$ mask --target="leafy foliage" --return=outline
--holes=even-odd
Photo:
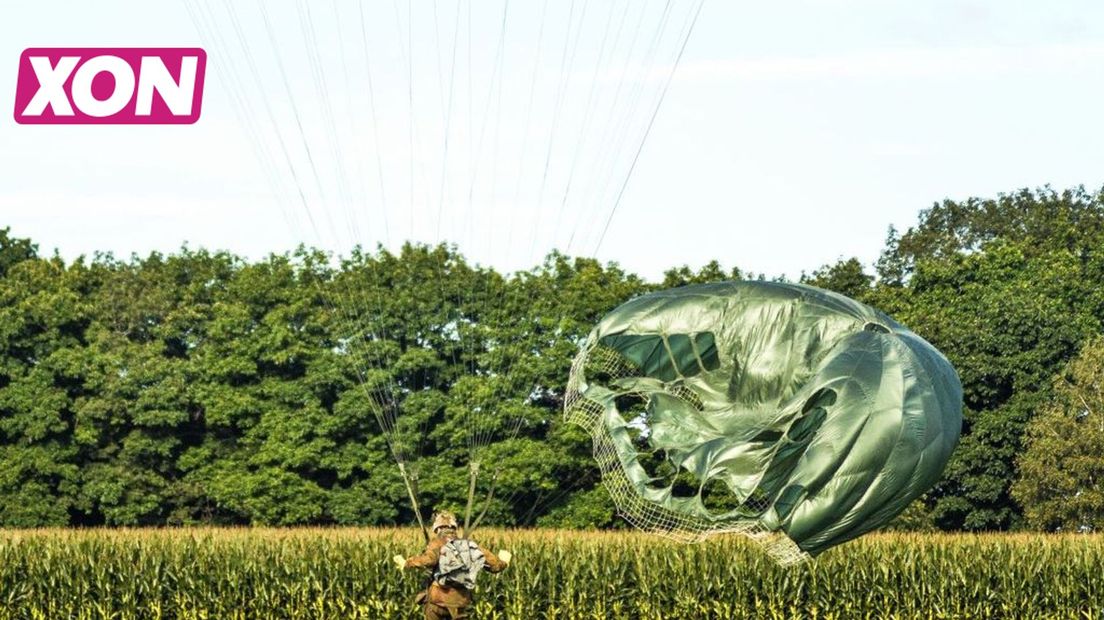
[[[1025,508],[1025,516],[1031,526],[1046,530],[1097,531],[1104,529],[1104,338],[1097,337],[1088,344],[1057,379],[1054,397],[1028,424],[1026,448],[1019,461],[1021,475],[1013,487],[1013,494]]]
[[[188,250],[121,261],[107,254],[71,263],[35,257],[32,244],[3,233],[0,255],[14,257],[0,287],[0,526],[195,524],[391,524],[414,520],[392,454],[399,450],[418,480],[426,506],[461,506],[465,501],[471,409],[498,407],[475,429],[492,440],[479,457],[487,463],[479,494],[494,480],[496,500],[489,505],[487,522],[525,525],[572,499],[565,489],[593,490],[597,482],[585,438],[560,424],[565,375],[579,340],[608,309],[648,288],[644,282],[610,265],[553,254],[538,268],[506,279],[493,271],[469,266],[453,247],[406,246],[400,254],[359,252],[337,268],[311,249],[248,264],[229,254]],[[372,414],[372,391],[382,386],[404,395],[395,436],[388,436]]]
[[[1104,237],[1097,222],[1104,221],[1104,194],[1075,190],[1059,193],[1046,189],[1034,193],[1022,192],[990,201],[945,202],[921,214],[920,223],[887,247],[879,267],[881,279],[866,301],[899,319],[946,354],[962,378],[965,404],[963,436],[942,482],[928,497],[936,523],[944,529],[998,529],[1020,526],[1022,510],[1008,491],[1017,475],[1016,458],[1022,451],[1026,424],[1051,397],[1052,377],[1075,355],[1085,340],[1101,331],[1104,307],[1100,283],[1104,281]],[[885,272],[885,264],[904,265],[903,272]]]
[[[0,230],[0,526],[210,524],[396,524],[414,521],[393,456],[399,454],[416,476],[426,506],[464,506],[472,411],[487,411],[479,493],[496,484],[487,523],[606,527],[619,523],[597,480],[587,436],[560,423],[564,383],[578,344],[600,317],[629,298],[659,288],[752,276],[714,261],[697,270],[675,267],[654,285],[614,265],[552,253],[539,266],[508,276],[467,262],[455,247],[407,245],[398,252],[358,250],[338,265],[310,248],[249,263],[228,253],[189,249],[121,260],[107,254],[71,262],[39,256],[34,243]],[[961,375],[965,396],[963,437],[942,482],[897,527],[985,530],[1029,526],[1073,527],[1066,517],[1043,516],[1048,499],[1032,489],[1049,466],[1043,456],[1062,452],[1037,433],[1089,385],[1081,378],[1053,381],[1104,324],[1104,192],[1043,190],[940,203],[922,212],[914,228],[891,232],[873,275],[852,257],[802,275],[802,281],[846,294],[888,312],[944,352]],[[382,393],[401,394],[394,433],[385,433],[375,413]],[[1083,474],[1059,468],[1073,483],[1084,484]],[[1078,521],[1097,523],[1101,513],[1095,508]],[[1063,449],[1081,450],[1071,436]]]

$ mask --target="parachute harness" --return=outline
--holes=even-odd
[[[485,557],[478,544],[473,541],[462,538],[452,538],[442,547],[438,565],[433,576],[435,582],[443,586],[459,586],[469,590],[475,590],[477,577],[485,565]]]
[[[424,540],[428,542],[430,536],[422,516],[418,500],[418,494],[416,473],[408,472],[404,461],[398,460],[397,465],[405,485],[412,508],[414,512],[420,529],[423,535]]]

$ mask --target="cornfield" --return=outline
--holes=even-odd
[[[871,535],[829,551],[811,564],[785,569],[774,566],[756,547],[736,537],[687,546],[629,532],[506,531],[486,530],[477,536],[486,547],[512,549],[515,561],[504,574],[481,577],[474,610],[476,619],[709,619],[1064,618],[1095,619],[1104,617],[1104,537],[1088,535]],[[62,530],[0,531],[0,620],[119,619],[390,619],[420,617],[412,601],[424,577],[399,573],[388,558],[396,554],[411,555],[420,548],[420,535],[407,529],[184,529],[180,530]]]

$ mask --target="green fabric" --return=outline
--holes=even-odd
[[[947,359],[930,344],[875,309],[834,293],[802,285],[759,282],[731,282],[678,288],[647,295],[623,304],[601,320],[590,336],[587,361],[576,371],[582,397],[602,406],[601,423],[612,438],[618,458],[636,493],[647,501],[703,521],[707,529],[723,530],[725,524],[753,519],[765,530],[785,532],[802,550],[814,554],[887,523],[937,481],[960,435],[962,402],[961,383]],[[721,500],[703,501],[703,489],[707,489]]]

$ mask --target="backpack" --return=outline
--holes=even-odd
[[[433,576],[434,581],[443,586],[453,587],[458,586],[469,590],[474,589],[478,574],[485,567],[485,557],[478,544],[466,539],[454,538],[445,543],[440,552],[437,568]]]

